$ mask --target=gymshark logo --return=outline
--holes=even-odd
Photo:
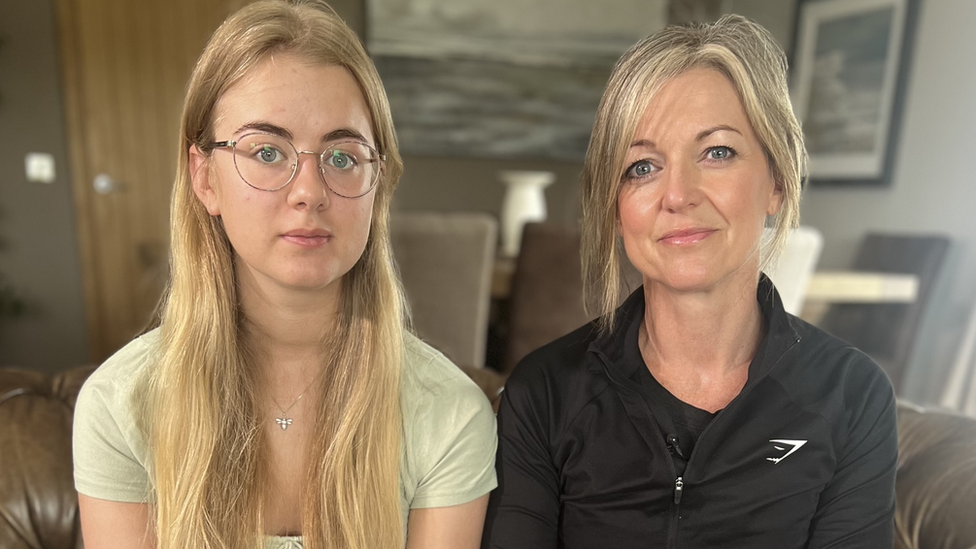
[[[789,446],[791,447],[787,453],[778,458],[772,457],[767,457],[766,460],[777,464],[786,458],[806,444],[807,440],[775,439],[768,441],[773,443],[776,450],[783,451],[787,449],[785,446]]]

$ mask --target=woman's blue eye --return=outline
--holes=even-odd
[[[646,177],[656,170],[653,164],[647,160],[640,160],[630,165],[625,174],[626,178],[631,179],[638,179]]]
[[[708,158],[714,160],[724,160],[735,156],[736,154],[733,148],[726,146],[718,146],[709,148],[706,153]]]

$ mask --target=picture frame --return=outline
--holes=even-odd
[[[810,156],[809,181],[815,185],[890,185],[901,123],[919,0],[801,0],[797,9],[791,76],[791,93],[794,110],[803,128],[807,149]]]
[[[583,163],[597,107],[615,62],[632,44],[666,25],[669,0],[561,0],[557,3],[516,0],[366,0],[366,45],[387,91],[401,149],[405,155]]]

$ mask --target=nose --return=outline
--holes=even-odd
[[[319,166],[319,154],[307,151],[299,151],[297,159],[298,165],[293,179],[288,188],[288,203],[293,207],[301,209],[322,210],[328,207],[331,199],[328,188],[323,179]],[[308,162],[302,162],[302,154],[311,157]]]
[[[693,162],[673,162],[664,169],[662,186],[663,190],[662,203],[662,208],[671,213],[678,213],[701,204],[701,194],[700,190],[701,174]]]

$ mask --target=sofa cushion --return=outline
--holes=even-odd
[[[82,384],[94,367],[73,368],[55,376],[33,372],[7,369],[0,370],[0,547],[8,549],[67,549],[82,547],[78,517],[77,495],[73,486],[71,448],[71,431],[75,399]]]
[[[899,456],[896,489],[897,507],[895,521],[895,548],[900,549],[976,549],[976,428],[976,419],[942,411],[927,410],[905,403],[898,403]]]

